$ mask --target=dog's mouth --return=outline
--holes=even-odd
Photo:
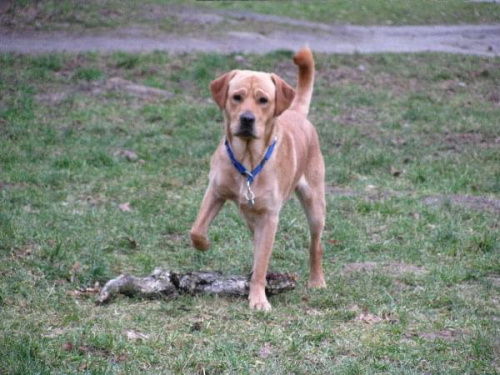
[[[257,138],[253,132],[249,130],[245,129],[241,129],[233,135],[243,139],[255,139]]]

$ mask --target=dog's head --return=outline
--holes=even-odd
[[[289,107],[295,95],[295,90],[279,77],[274,74],[250,71],[233,70],[212,81],[210,87],[214,100],[221,109],[225,111],[227,122],[227,130],[231,135],[245,139],[261,139],[272,124],[274,119]]]

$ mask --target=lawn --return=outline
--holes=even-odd
[[[145,301],[121,296],[107,306],[96,305],[91,289],[124,272],[145,276],[157,266],[179,271],[205,269],[245,275],[251,270],[252,250],[249,234],[233,205],[228,204],[211,228],[212,249],[204,254],[191,249],[188,236],[206,185],[210,157],[222,134],[222,116],[209,96],[208,82],[226,70],[243,67],[276,72],[294,85],[296,73],[287,50],[262,56],[203,54],[51,54],[35,56],[0,55],[0,374],[137,373],[401,374],[492,374],[500,372],[500,95],[500,59],[438,54],[412,55],[317,55],[317,80],[310,118],[318,129],[327,167],[328,213],[324,237],[326,290],[306,290],[308,230],[299,202],[293,198],[283,210],[270,268],[275,271],[299,273],[297,289],[269,299],[274,308],[270,313],[250,312],[244,299],[183,296],[174,300]],[[115,77],[170,92],[164,96],[114,88],[108,83]]]
[[[198,32],[202,29],[206,33],[215,33],[232,29],[258,30],[262,32],[273,28],[273,23],[266,20],[253,20],[247,12],[275,15],[329,24],[343,25],[347,24],[362,25],[418,25],[500,23],[500,6],[494,3],[453,0],[420,0],[416,3],[408,0],[308,1],[293,0],[285,1],[205,1],[183,0],[129,0],[125,2],[117,0],[89,0],[85,1],[71,0],[22,0],[12,1],[6,0],[4,5],[0,8],[0,26],[21,30],[69,30],[75,32],[85,30],[102,30],[120,28],[146,29],[153,33],[160,31],[177,33]],[[215,10],[224,20],[222,25],[203,13]]]

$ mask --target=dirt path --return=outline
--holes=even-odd
[[[280,49],[294,49],[307,43],[316,51],[328,53],[365,53],[388,52],[396,53],[441,52],[490,56],[500,56],[500,25],[420,26],[370,26],[366,27],[354,26],[336,26],[282,17],[239,12],[201,11],[195,9],[179,8],[174,15],[181,22],[194,24],[199,23],[207,23],[219,25],[217,32],[196,33],[196,28],[184,33],[159,33],[143,26],[117,29],[103,32],[89,31],[77,34],[66,31],[40,32],[30,31],[18,32],[0,28],[0,52],[37,53],[56,51],[81,52],[86,51],[107,51],[145,52],[155,50],[162,50],[176,53],[193,51],[230,53],[235,52],[264,53]],[[240,27],[250,22],[253,26],[252,30],[266,30],[262,32],[250,31],[248,27]]]

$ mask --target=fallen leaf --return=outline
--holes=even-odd
[[[260,357],[265,359],[266,358],[270,355],[272,350],[271,346],[269,342],[266,342],[259,350],[259,355]]]
[[[113,362],[115,363],[119,363],[124,362],[129,360],[129,356],[126,354],[122,354],[120,355],[116,357],[115,357]]]
[[[384,321],[389,323],[390,324],[395,324],[399,322],[399,318],[392,312],[382,313],[382,317]]]
[[[56,329],[51,329],[49,333],[41,335],[44,337],[48,337],[50,338],[55,337],[64,333],[66,332],[61,328],[54,328]],[[63,349],[64,347],[65,343],[64,345],[63,343]],[[67,342],[66,344],[68,344]],[[70,342],[69,344],[71,344]]]
[[[324,314],[322,312],[312,308],[307,308],[305,312],[306,312],[307,315],[314,316],[320,316]]]
[[[192,332],[196,331],[200,331],[202,329],[202,325],[201,322],[196,322],[191,326],[191,330]]]
[[[402,138],[395,138],[391,140],[391,143],[395,146],[402,146],[406,145],[406,140]]]
[[[132,210],[130,206],[130,203],[128,202],[126,202],[119,205],[119,207],[120,211],[125,212],[131,212]]]
[[[67,291],[66,294],[69,296],[78,297],[83,296],[94,295],[92,294],[97,294],[101,291],[97,288],[82,288],[75,290],[71,291]]]
[[[392,176],[397,177],[399,177],[403,172],[391,166],[390,168],[390,172]]]
[[[129,237],[128,240],[130,248],[135,249],[137,247],[137,243],[135,239],[133,237]]]
[[[129,161],[134,161],[138,160],[138,158],[137,154],[133,151],[129,150],[125,150],[124,153],[125,158]]]
[[[70,342],[66,342],[62,345],[62,349],[66,351],[72,351],[73,349],[73,344]]]
[[[387,230],[387,226],[385,225],[380,225],[382,226],[372,227],[368,228],[368,233],[372,234],[385,232]]]
[[[373,314],[367,313],[362,313],[356,317],[355,320],[364,322],[365,323],[372,325],[373,324],[380,323],[383,319],[380,317]]]
[[[127,337],[130,341],[135,342],[139,340],[147,340],[149,339],[149,335],[131,330],[126,330],[125,333]]]
[[[115,152],[114,155],[118,157],[122,157],[129,161],[136,161],[138,160],[138,156],[137,155],[134,151],[130,150],[119,150]]]

